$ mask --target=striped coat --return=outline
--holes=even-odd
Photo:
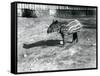
[[[57,21],[53,21],[53,22],[49,27],[47,30],[47,33],[58,32],[60,33],[63,39],[63,43],[64,42],[64,38],[66,35],[75,34],[73,33],[79,32],[82,27],[82,25],[76,18],[75,20],[71,20],[71,21],[64,23],[66,22],[59,22],[56,20]]]
[[[74,21],[70,21],[67,25],[65,24],[59,25],[61,26],[60,29],[62,32],[66,32],[66,34],[72,34],[76,32],[79,32],[81,30],[82,26],[82,24],[77,20],[72,20]]]

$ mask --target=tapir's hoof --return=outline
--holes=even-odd
[[[71,42],[73,43],[78,43],[78,40],[74,40],[74,41]]]

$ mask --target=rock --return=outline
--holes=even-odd
[[[27,57],[27,54],[24,54],[24,57]]]
[[[87,41],[90,41],[89,37],[88,39],[87,37]]]
[[[94,43],[93,46],[96,46],[96,43]]]

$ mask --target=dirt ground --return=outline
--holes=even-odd
[[[41,71],[58,70],[78,69],[87,68],[95,68],[96,66],[96,28],[91,28],[92,26],[95,27],[95,19],[91,18],[79,18],[80,22],[84,23],[84,27],[81,31],[81,32],[78,33],[79,42],[77,43],[73,43],[67,42],[63,47],[60,43],[60,42],[62,39],[60,35],[61,34],[55,33],[47,34],[47,29],[52,22],[53,19],[57,19],[61,21],[67,21],[71,19],[52,18],[52,17],[34,18],[24,18],[18,17],[18,44],[17,42],[18,48],[17,46],[18,50],[17,58],[18,60],[18,72],[26,72]],[[70,35],[66,41],[71,41],[72,39],[72,35]],[[85,27],[89,27],[87,28],[85,28]],[[90,22],[87,22],[88,21]]]

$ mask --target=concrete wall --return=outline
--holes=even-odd
[[[94,10],[65,10],[57,9],[56,12],[55,16],[58,17],[66,18],[69,17],[95,17],[96,15],[96,11]]]

